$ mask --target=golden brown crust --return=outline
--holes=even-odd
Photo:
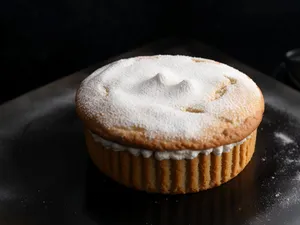
[[[77,108],[77,112],[79,116],[84,122],[85,126],[98,135],[108,140],[118,143],[122,145],[145,149],[152,151],[173,151],[185,149],[194,150],[203,150],[229,144],[238,142],[242,140],[253,132],[258,127],[262,120],[264,109],[264,101],[262,96],[260,108],[253,117],[248,118],[238,127],[236,127],[232,124],[226,124],[228,123],[220,124],[219,128],[212,127],[208,128],[206,132],[208,132],[212,135],[210,139],[200,140],[202,139],[191,140],[179,139],[165,140],[163,136],[157,136],[152,139],[147,139],[143,131],[139,130],[116,128],[106,129],[99,124],[95,124],[94,121],[90,120],[81,113],[84,113]]]
[[[230,180],[239,174],[245,167],[251,159],[255,149],[256,135],[257,131],[255,130],[249,139],[241,145],[235,147],[230,152],[224,153],[220,156],[212,154],[207,155],[201,154],[197,157],[191,160],[166,160],[158,161],[152,156],[149,158],[144,158],[141,156],[134,156],[127,152],[120,152],[104,149],[100,144],[95,142],[90,133],[86,131],[85,134],[89,153],[94,163],[102,172],[116,181],[126,186],[145,191],[168,194],[181,194],[197,192],[218,186]]]
[[[255,130],[256,130],[261,122],[264,111],[264,99],[260,90],[260,97],[253,102],[249,102],[251,98],[245,100],[251,109],[248,113],[242,112],[248,110],[241,109],[237,112],[226,111],[222,112],[222,115],[231,115],[231,118],[242,118],[245,120],[236,122],[222,116],[218,118],[219,120],[218,124],[204,129],[202,133],[205,133],[205,137],[200,135],[199,138],[189,139],[183,138],[174,138],[168,139],[162,134],[156,134],[156,136],[150,138],[145,130],[137,127],[104,127],[102,119],[101,112],[97,115],[88,114],[88,106],[79,100],[78,91],[76,95],[76,110],[79,117],[84,123],[85,126],[93,132],[103,138],[119,144],[136,148],[146,149],[152,151],[173,151],[186,149],[193,150],[203,150],[238,142],[244,139]]]

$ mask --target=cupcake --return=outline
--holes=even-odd
[[[237,176],[246,166],[254,153],[257,132],[257,128],[261,122],[264,110],[264,101],[261,91],[249,77],[241,72],[227,65],[211,60],[186,56],[158,55],[123,59],[109,64],[95,71],[82,82],[76,94],[76,110],[79,117],[83,122],[87,148],[92,160],[101,172],[123,185],[148,192],[171,194],[180,194],[197,192],[218,186]]]

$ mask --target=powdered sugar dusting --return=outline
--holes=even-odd
[[[300,182],[300,171],[298,171],[296,175],[293,179],[295,181],[296,181]]]
[[[275,131],[274,136],[281,141],[282,145],[285,145],[290,144],[295,142],[289,137],[285,134],[280,132],[276,132]]]
[[[290,183],[291,181],[292,186],[290,189],[286,190],[287,194],[280,196],[279,200],[279,204],[280,208],[284,209],[300,203],[300,171],[298,171],[295,176],[292,177]]]
[[[298,140],[294,137],[290,137],[287,133],[283,132],[274,132],[273,134],[279,146],[279,148],[273,156],[271,160],[277,162],[277,170],[262,184],[265,186],[272,187],[274,190],[273,196],[266,195],[266,203],[270,198],[273,202],[273,206],[267,216],[276,213],[281,210],[285,210],[296,204],[300,204],[300,173],[299,169],[300,163],[299,151],[299,147],[295,140]],[[262,161],[267,161],[266,157],[262,157]],[[287,178],[286,182],[282,181]]]
[[[280,207],[284,209],[296,204],[299,204],[300,203],[300,199],[299,196],[300,192],[299,188],[295,187],[293,187],[289,194],[280,199]]]
[[[292,164],[298,166],[296,165],[300,165],[300,159],[298,159],[286,158],[284,162],[286,165],[291,165]]]
[[[219,135],[219,129],[220,123],[232,124],[232,126],[236,126],[255,113],[261,102],[261,94],[255,83],[243,73],[229,66],[209,60],[199,58],[195,59],[187,56],[178,56],[162,55],[151,57],[139,57],[120,60],[110,64],[96,71],[83,82],[77,93],[77,102],[89,118],[97,121],[101,120],[101,124],[107,128],[116,127],[138,127],[144,130],[149,138],[154,137],[158,134],[164,134],[165,138],[169,137],[196,138],[208,136]],[[210,128],[210,135],[205,131]]]

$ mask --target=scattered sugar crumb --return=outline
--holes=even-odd
[[[286,158],[285,161],[285,163],[289,165],[290,164],[300,165],[300,159],[296,159]]]
[[[295,181],[299,181],[300,183],[300,170],[295,177],[292,179]]]
[[[266,157],[263,157],[262,156],[261,161],[265,162],[266,161]]]
[[[295,142],[289,137],[285,134],[281,132],[276,132],[275,131],[274,136],[281,141],[282,145],[285,145],[290,144]]]
[[[299,196],[300,192],[299,188],[295,187],[294,187],[288,195],[288,196],[283,197],[280,202],[280,207],[283,208],[287,208],[291,206],[292,205],[299,204],[300,202],[300,198]]]
[[[275,196],[276,198],[280,196],[282,194],[279,192],[275,194]]]
[[[275,179],[274,175],[273,177],[272,175],[271,179]]]

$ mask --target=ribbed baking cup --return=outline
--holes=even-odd
[[[218,186],[230,180],[239,174],[245,167],[251,159],[255,149],[256,137],[257,129],[252,133],[251,137],[242,144],[234,147],[231,151],[216,155],[212,153],[208,155],[200,154],[195,159],[173,160],[156,160],[154,154],[150,158],[145,158],[141,155],[136,157],[127,151],[114,151],[111,149],[105,149],[99,142],[95,142],[90,132],[86,130],[85,133],[88,151],[93,162],[99,168],[101,172],[112,178],[114,180],[126,186],[145,191],[150,192],[169,194],[180,194],[197,192]]]

